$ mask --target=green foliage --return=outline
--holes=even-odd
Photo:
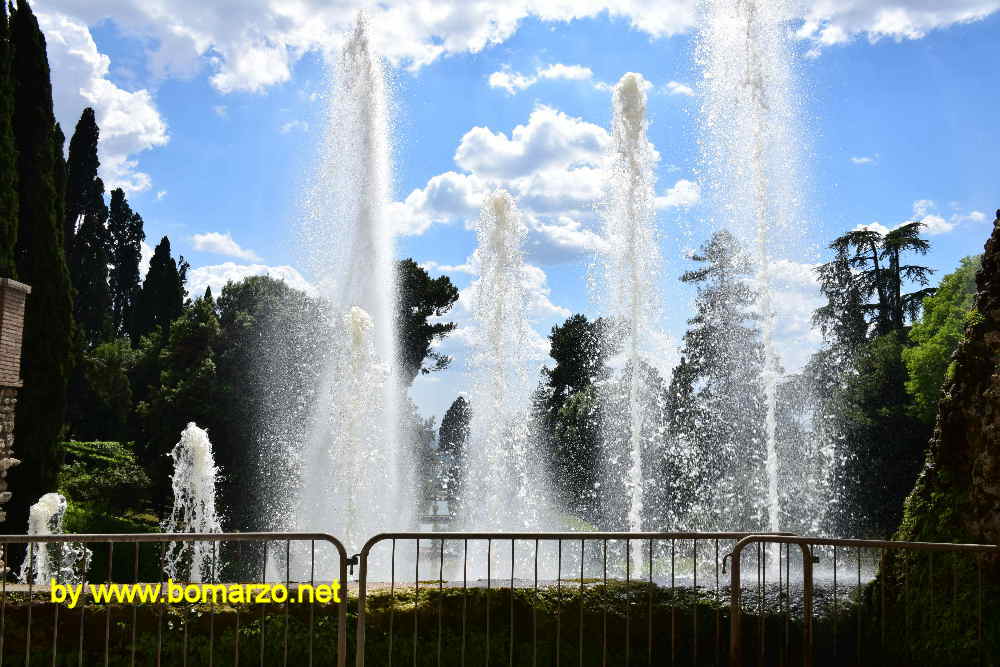
[[[126,440],[129,432],[129,419],[133,405],[133,396],[128,375],[138,356],[127,339],[117,339],[85,351],[74,375],[73,388],[73,398],[68,407],[68,417],[70,436],[81,439],[114,438],[120,441]]]
[[[108,220],[108,230],[110,238],[110,258],[113,265],[109,278],[109,286],[111,294],[112,330],[115,336],[125,336],[133,332],[134,315],[141,291],[140,280],[141,245],[145,238],[142,217],[131,209],[127,201],[123,190],[119,188],[112,191]],[[138,346],[138,339],[133,343]]]
[[[70,501],[71,506],[79,508],[81,513],[85,508],[111,515],[122,515],[128,510],[143,510],[144,501],[148,501],[150,480],[136,459],[133,443],[68,441],[63,445],[66,461],[59,475],[58,488]]]
[[[260,458],[262,442],[290,441],[301,436],[303,425],[309,421],[312,401],[322,364],[316,362],[326,350],[323,329],[314,325],[321,318],[317,302],[283,282],[266,276],[255,276],[224,286],[215,304],[221,330],[215,350],[216,372],[216,405],[205,426],[209,426],[217,463],[228,481],[222,488],[222,500],[227,509],[227,518],[233,528],[247,529],[257,526],[264,507],[272,508],[277,499],[263,496],[264,489],[252,479],[262,470],[279,485],[293,482],[295,461]]]
[[[407,383],[411,383],[418,373],[425,374],[446,368],[451,362],[449,357],[431,350],[431,345],[443,339],[457,326],[453,323],[429,322],[430,317],[441,317],[447,313],[458,298],[459,292],[446,275],[432,279],[427,272],[410,258],[397,262],[397,278],[399,287],[397,320],[402,374]],[[424,365],[427,360],[431,361],[432,365]]]
[[[17,270],[15,256],[18,228],[18,166],[13,124],[15,84],[12,76],[13,58],[13,46],[6,4],[0,7],[0,277],[17,278]]]
[[[172,257],[169,238],[164,236],[156,247],[138,299],[131,336],[134,345],[138,345],[142,337],[150,334],[158,328],[165,332],[169,331],[172,322],[182,314],[185,296],[184,285],[187,265],[182,256],[179,263]]]
[[[944,383],[948,379],[953,368],[951,357],[963,336],[966,325],[970,323],[976,292],[976,274],[981,266],[981,257],[964,257],[958,269],[944,277],[935,294],[924,299],[922,319],[911,328],[910,337],[913,346],[902,351],[909,374],[906,384],[907,391],[913,396],[916,414],[926,423],[933,423]]]
[[[542,441],[549,454],[550,473],[559,493],[581,520],[597,521],[595,486],[600,474],[600,441],[597,393],[593,385],[607,377],[606,360],[608,351],[603,348],[609,321],[599,318],[591,322],[582,313],[569,317],[563,324],[552,327],[550,335],[550,355],[555,362],[554,366],[542,368],[542,383],[533,398],[533,409]]]
[[[210,425],[216,391],[216,368],[214,353],[221,331],[212,300],[202,298],[195,301],[191,308],[172,323],[168,336],[165,341],[159,336],[145,339],[141,352],[146,368],[158,368],[158,382],[149,388],[148,397],[136,407],[145,437],[145,446],[141,458],[153,482],[154,502],[157,507],[165,507],[169,501],[169,460],[166,455],[172,448],[186,424],[193,421],[203,426]]]
[[[924,225],[920,222],[909,222],[884,234],[872,229],[858,229],[838,237],[829,247],[837,252],[834,260],[820,268],[821,279],[841,272],[840,267],[849,267],[852,272],[846,275],[850,298],[876,299],[875,303],[864,303],[860,308],[869,315],[877,335],[900,330],[919,313],[923,299],[933,293],[934,289],[920,289],[905,294],[902,287],[908,282],[923,286],[928,285],[928,277],[934,270],[924,266],[903,264],[904,253],[926,254],[931,245],[919,235]],[[828,312],[821,308],[818,314],[820,320],[854,318],[857,314],[852,310],[844,309]]]
[[[929,426],[913,416],[910,398],[905,388],[907,373],[902,354],[907,340],[902,332],[890,332],[869,342],[855,360],[856,373],[847,380],[841,398],[838,426],[841,439],[838,454],[839,505],[841,529],[854,535],[882,538],[891,535],[899,524],[904,500],[911,490],[920,468],[930,434]]]
[[[22,353],[22,374],[29,379],[20,393],[16,422],[17,443],[30,451],[11,479],[12,498],[4,528],[20,532],[26,524],[29,505],[54,487],[59,467],[59,449],[65,409],[67,381],[72,367],[74,330],[71,289],[63,247],[62,189],[63,185],[62,134],[55,122],[52,106],[52,94],[44,38],[28,3],[22,0],[12,15],[11,32],[14,49],[13,75],[15,81],[14,132],[18,155],[19,226],[16,254],[18,278],[32,286],[26,309]]]

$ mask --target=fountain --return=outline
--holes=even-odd
[[[23,562],[18,576],[19,582],[37,585],[48,585],[53,579],[62,584],[76,584],[82,582],[86,576],[92,553],[85,545],[72,543],[33,543]],[[31,536],[58,535],[63,534],[63,521],[68,506],[66,498],[58,493],[46,493],[30,507],[27,534]]]
[[[480,274],[473,288],[475,328],[471,366],[473,381],[470,403],[472,412],[463,495],[460,502],[461,520],[466,528],[480,530],[537,530],[550,522],[545,508],[548,486],[537,471],[544,469],[537,445],[529,431],[531,380],[529,373],[531,361],[524,287],[524,265],[521,249],[527,229],[511,195],[502,189],[487,196],[476,228],[478,244],[474,259]]]
[[[306,201],[306,218],[302,233],[326,316],[316,325],[329,333],[321,360],[323,368],[301,451],[292,453],[299,466],[298,487],[287,494],[298,497],[293,516],[283,528],[333,533],[354,549],[378,531],[411,528],[415,518],[415,484],[412,459],[400,433],[402,389],[397,368],[396,287],[393,227],[386,210],[391,201],[391,153],[387,87],[383,62],[371,45],[367,19],[362,12],[339,57],[329,98],[328,128],[314,182]]]
[[[181,438],[169,454],[173,460],[174,470],[171,480],[174,497],[171,513],[161,527],[164,533],[222,533],[221,521],[216,508],[216,484],[220,473],[215,464],[212,448],[207,432],[191,421],[181,434]],[[186,574],[190,582],[212,581],[217,573],[216,569],[218,544],[214,542],[171,542],[167,548],[164,559],[166,572],[169,578],[175,579]]]
[[[652,359],[654,340],[659,314],[660,295],[657,285],[662,267],[655,224],[654,169],[659,156],[647,138],[646,93],[647,82],[640,74],[626,73],[615,86],[613,96],[613,140],[607,198],[603,212],[605,237],[608,249],[602,258],[601,274],[606,313],[615,323],[605,344],[616,348],[612,362],[617,368],[603,399],[602,432],[606,458],[610,463],[608,483],[613,496],[617,489],[624,489],[626,506],[605,509],[612,528],[639,531],[643,530],[644,496],[643,462],[653,398],[649,392],[646,359]]]
[[[711,196],[722,225],[730,228],[746,247],[755,248],[757,307],[763,342],[764,362],[761,376],[766,414],[764,419],[765,461],[766,529],[778,530],[787,517],[779,499],[779,473],[792,467],[794,462],[780,462],[776,435],[777,388],[782,369],[774,343],[774,289],[770,268],[780,242],[785,250],[795,235],[802,184],[798,162],[802,144],[796,121],[800,115],[795,92],[795,75],[792,65],[791,3],[787,0],[731,2],[727,0],[706,0],[696,58],[703,71],[702,148]],[[783,479],[781,485],[795,484],[795,479]]]

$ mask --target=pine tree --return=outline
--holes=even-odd
[[[62,134],[54,120],[51,85],[44,38],[27,1],[21,0],[11,19],[15,96],[13,128],[18,156],[19,227],[16,254],[18,278],[32,286],[25,316],[22,358],[22,372],[25,382],[20,394],[16,420],[17,441],[20,445],[22,465],[11,473],[12,499],[4,529],[22,532],[27,522],[28,508],[42,494],[55,488],[59,465],[59,446],[65,412],[67,379],[72,367],[74,330],[71,287],[63,247],[63,193]]]
[[[18,219],[17,154],[13,131],[14,96],[14,84],[12,76],[13,50],[6,4],[0,7],[0,277],[16,278],[15,246],[17,241]]]
[[[432,279],[424,269],[411,259],[407,258],[398,262],[398,279],[399,291],[397,321],[400,334],[400,353],[403,377],[410,384],[419,372],[425,374],[447,368],[451,358],[431,350],[432,343],[440,341],[456,328],[455,323],[431,321],[431,317],[440,317],[447,313],[458,298],[458,291],[446,275]],[[425,366],[424,362],[429,359],[434,363]]]
[[[187,265],[182,256],[179,263],[172,258],[169,238],[164,236],[156,247],[139,296],[132,336],[133,344],[137,344],[142,336],[150,334],[158,327],[165,332],[169,332],[171,323],[183,313],[185,293],[184,283],[186,278]]]
[[[112,330],[114,335],[120,336],[128,335],[132,330],[132,324],[141,290],[140,280],[141,246],[145,238],[142,217],[131,209],[122,188],[112,190],[108,222],[108,231],[110,238],[110,261],[112,265],[109,280],[109,286],[111,294]],[[133,345],[138,346],[138,340],[134,340]]]
[[[763,430],[764,409],[760,385],[763,351],[754,311],[757,295],[747,283],[752,266],[731,233],[720,230],[692,258],[701,268],[683,273],[681,281],[698,285],[695,317],[690,319],[681,353],[685,364],[674,371],[674,400],[668,407],[667,422],[675,427],[671,438],[685,440],[700,451],[695,458],[700,462],[699,478],[695,481],[700,494],[708,494],[705,505],[709,508],[729,507],[725,516],[707,516],[702,519],[708,525],[745,529],[763,520],[760,508],[764,453]],[[688,384],[696,389],[686,394],[678,388]],[[689,415],[698,415],[696,420],[688,420]]]
[[[99,199],[103,207],[104,188],[97,176],[99,164],[98,153],[99,129],[96,123],[94,110],[88,106],[83,112],[70,141],[66,173],[66,202],[64,220],[64,246],[67,256],[72,256],[76,231],[85,215],[92,212]],[[72,275],[75,287],[77,275]]]

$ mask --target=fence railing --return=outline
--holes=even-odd
[[[355,664],[569,665],[648,664],[813,665],[815,656],[837,665],[1000,665],[1000,627],[995,627],[1000,596],[1000,546],[815,538],[781,534],[670,532],[642,533],[600,532],[405,532],[376,535],[351,559],[337,537],[320,533],[146,534],[0,536],[0,558],[5,564],[27,545],[28,575],[40,558],[52,558],[55,544],[86,545],[93,549],[86,583],[164,582],[171,544],[200,544],[207,557],[202,583],[282,583],[290,590],[336,577],[343,593],[337,605],[276,603],[256,609],[211,603],[173,609],[163,598],[152,604],[98,604],[81,595],[78,607],[39,602],[34,575],[23,586],[0,576],[0,665],[13,664],[286,665],[290,663],[347,666],[353,647]],[[356,627],[348,626],[348,567],[358,566]]]
[[[802,665],[812,667],[818,647],[838,664],[872,665],[915,664],[953,665],[997,664],[1000,658],[1000,627],[994,627],[989,638],[984,631],[984,559],[1000,557],[1000,546],[988,545],[821,538],[754,534],[738,541],[730,555],[730,666],[739,667],[745,664],[789,664],[793,643],[789,625],[801,623],[801,642],[796,648],[801,651]],[[800,612],[793,609],[790,570],[793,546],[801,553]],[[747,550],[757,569],[757,599],[748,601],[741,571]],[[759,572],[784,572],[784,590],[779,579],[777,595],[769,595]],[[814,624],[814,603],[817,590],[824,592],[823,635],[819,635]],[[749,608],[757,614],[758,632],[748,633],[744,617]],[[768,624],[783,626],[779,642],[769,641]],[[754,643],[756,657],[747,656],[747,643]]]
[[[374,549],[381,544],[390,550],[381,556],[380,571],[387,575],[389,595],[378,664],[391,665],[403,656],[416,665],[422,652],[462,664],[490,664],[491,659],[508,664],[584,664],[586,655],[598,650],[604,665],[610,652],[628,664],[644,655],[646,663],[676,661],[683,650],[694,664],[724,664],[726,649],[720,605],[699,605],[702,596],[717,602],[724,597],[723,559],[730,546],[751,534],[746,532],[425,532],[384,533],[371,538],[360,551],[356,666],[364,667],[370,645],[367,638],[368,604]],[[445,596],[451,590],[460,591],[460,615],[448,621],[461,631],[444,633]],[[401,631],[395,624],[397,594],[413,599],[412,626]],[[669,602],[669,610],[660,615],[654,602]],[[699,647],[712,654],[699,663]],[[679,639],[682,631],[690,637],[683,648]],[[397,581],[397,572],[405,572],[406,580]]]
[[[196,617],[166,618],[167,600],[143,606],[144,613],[155,608],[154,618],[141,618],[136,600],[121,605],[88,603],[87,594],[81,594],[78,608],[61,610],[62,604],[41,605],[32,598],[37,591],[32,560],[42,557],[43,548],[53,544],[94,546],[87,584],[103,577],[104,583],[165,583],[169,547],[178,544],[202,545],[202,552],[209,555],[205,576],[192,577],[204,583],[285,583],[285,590],[307,583],[316,586],[317,555],[333,567],[339,582],[346,582],[348,558],[345,548],[336,537],[323,533],[197,533],[22,535],[0,535],[0,558],[6,566],[15,547],[22,545],[23,554],[13,554],[28,562],[27,585],[8,584],[6,575],[0,577],[0,666],[12,652],[23,652],[23,665],[29,665],[34,655],[37,664],[72,664],[74,655],[78,665],[110,665],[114,629],[116,658],[126,655],[127,664],[170,664],[213,665],[217,658],[229,664],[245,664],[276,665],[289,663],[290,599],[284,601],[283,628],[278,627],[279,641],[267,641],[265,607],[260,608],[257,646],[241,646],[241,616],[238,605],[228,619],[230,646],[219,646],[216,595],[208,606],[208,638],[188,636],[188,624],[207,615],[199,609]],[[336,666],[347,665],[347,608],[346,602],[336,605]],[[316,637],[315,603],[310,595],[303,623],[307,627],[305,652],[309,666],[314,663],[314,641]],[[36,606],[51,607],[52,620],[41,637],[31,635]],[[180,623],[181,646],[166,650],[164,626]],[[155,625],[155,640],[139,636],[139,627]],[[23,625],[23,642],[7,634],[18,625]],[[17,598],[23,601],[21,614],[13,618]],[[322,664],[333,664],[324,654]],[[130,608],[122,620],[123,606]],[[244,623],[259,620],[243,618]],[[119,617],[112,622],[114,611]]]

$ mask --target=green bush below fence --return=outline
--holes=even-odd
[[[462,665],[476,665],[489,664],[542,665],[562,664],[628,666],[654,664],[727,664],[730,626],[726,596],[716,599],[714,593],[619,583],[587,585],[581,595],[575,582],[564,582],[564,589],[494,589],[428,588],[415,595],[412,588],[370,591],[366,629],[366,663],[373,665],[393,665]],[[78,665],[82,631],[85,664],[103,664],[106,645],[110,665],[132,665],[134,632],[135,665],[155,665],[159,646],[163,665],[309,665],[336,665],[337,648],[337,604],[227,605],[89,605],[81,610],[41,603],[37,599],[31,610],[31,660],[37,664]],[[886,651],[881,651],[879,625],[865,621],[863,634],[858,636],[858,607],[850,600],[840,600],[835,614],[826,595],[817,591],[815,665],[855,665],[860,646],[863,665],[976,665],[978,649],[957,641],[949,658],[925,661],[921,654],[906,654],[898,644],[902,636],[890,635]],[[763,646],[769,664],[802,664],[802,620],[778,614],[759,615],[748,610],[743,620],[745,665],[758,664]],[[21,664],[26,646],[28,608],[22,595],[8,594],[3,620],[3,660]],[[348,665],[354,664],[357,623],[356,598],[348,600]],[[982,664],[994,665],[996,653],[986,652]],[[53,641],[59,650],[53,662]]]

